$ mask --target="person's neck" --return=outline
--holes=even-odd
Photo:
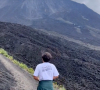
[[[50,63],[48,62],[44,62],[43,60],[43,63]]]

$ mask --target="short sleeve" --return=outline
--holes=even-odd
[[[35,70],[33,76],[39,76],[39,66],[37,65]]]
[[[59,76],[59,73],[56,67],[54,65],[54,71],[53,76]]]

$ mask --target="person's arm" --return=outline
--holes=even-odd
[[[38,78],[39,73],[39,69],[38,65],[37,65],[33,75],[33,78],[38,81],[39,81],[39,76]]]
[[[59,77],[59,73],[56,67],[54,65],[54,71],[53,76],[53,80],[57,79]]]
[[[33,76],[34,79],[38,81],[39,81],[39,78],[37,76]]]
[[[58,78],[60,76],[54,76],[53,79],[54,80]]]

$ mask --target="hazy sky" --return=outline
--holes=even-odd
[[[86,5],[90,8],[94,10],[96,12],[100,14],[100,0],[74,0],[72,1],[76,1],[80,3],[84,3]]]

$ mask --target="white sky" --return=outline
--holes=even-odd
[[[87,6],[96,12],[100,14],[100,0],[72,0],[74,1],[85,4]]]

